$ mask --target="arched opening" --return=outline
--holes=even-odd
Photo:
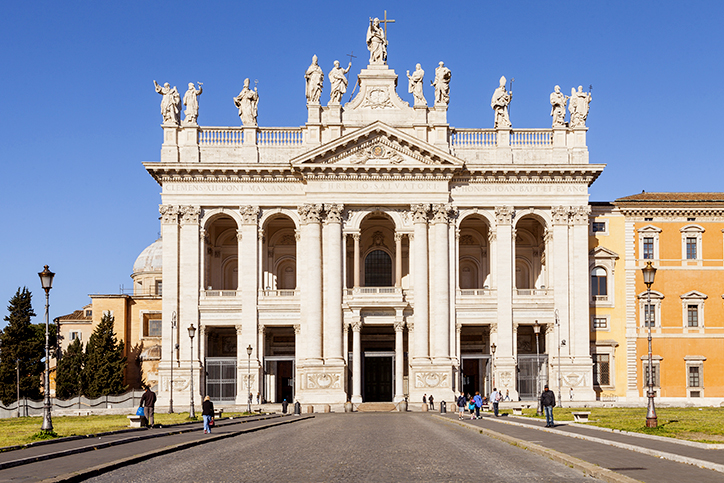
[[[538,217],[530,215],[519,220],[515,227],[515,277],[516,289],[525,291],[529,294],[531,290],[540,290],[548,287],[546,265],[545,226]]]
[[[365,259],[365,286],[370,287],[388,287],[393,285],[392,268],[392,259],[388,253],[381,249],[377,249],[370,252]]]
[[[235,220],[226,215],[220,215],[209,222],[206,227],[204,258],[204,288],[211,290],[238,290],[238,250],[237,227]]]
[[[605,269],[601,267],[595,267],[591,274],[591,293],[594,298],[598,296],[607,296],[607,273]]]
[[[290,218],[284,215],[279,215],[271,218],[264,224],[264,247],[262,264],[263,286],[265,290],[293,290],[297,289],[296,267],[297,253],[296,226]]]
[[[460,225],[458,272],[459,289],[479,289],[490,287],[490,253],[488,241],[489,237],[489,226],[487,220],[479,216],[469,216],[462,221]]]

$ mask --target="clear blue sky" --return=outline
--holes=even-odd
[[[0,243],[0,303],[6,304],[20,285],[32,289],[38,322],[42,321],[43,297],[37,274],[46,263],[58,274],[51,295],[50,318],[72,312],[87,303],[89,293],[117,293],[121,285],[131,287],[132,264],[140,252],[158,237],[159,188],[140,163],[159,160],[162,137],[159,95],[154,92],[152,81],[169,82],[183,93],[188,82],[203,81],[199,124],[233,126],[241,124],[232,101],[246,76],[259,81],[259,123],[263,126],[301,126],[306,120],[303,74],[315,53],[326,73],[336,58],[346,65],[347,53],[354,51],[353,80],[368,58],[364,40],[368,17],[387,15],[397,21],[389,27],[389,64],[401,77],[398,93],[411,103],[403,74],[420,62],[429,81],[440,59],[453,71],[448,119],[453,127],[491,128],[494,119],[488,102],[501,74],[515,79],[511,117],[514,128],[542,128],[551,126],[549,95],[556,83],[567,93],[573,86],[593,84],[593,99],[588,120],[590,161],[609,165],[591,189],[591,201],[602,201],[645,191],[723,191],[722,183],[724,46],[723,35],[724,1],[492,2],[444,2],[427,0],[410,2],[257,2],[221,1],[191,2],[5,2],[0,23],[0,67],[4,89],[0,115],[0,197],[5,215]],[[433,97],[432,87],[425,88],[428,100]],[[328,99],[328,82],[322,97]]]

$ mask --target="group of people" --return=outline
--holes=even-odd
[[[480,408],[486,405],[492,404],[494,416],[499,417],[499,403],[502,401],[510,401],[509,392],[507,389],[505,396],[494,387],[489,397],[482,396],[477,390],[474,395],[466,395],[461,391],[456,402],[458,407],[459,419],[463,421],[466,409],[469,411],[471,420],[481,418],[480,413]],[[550,390],[548,385],[545,385],[544,390],[541,394],[541,405],[545,413],[546,419],[546,427],[554,427],[553,408],[556,405],[555,394]],[[426,399],[423,395],[423,403]],[[429,399],[432,401],[432,394]],[[433,408],[431,401],[431,410]]]

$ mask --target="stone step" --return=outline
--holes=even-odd
[[[391,402],[367,402],[365,403],[360,403],[357,407],[357,411],[362,412],[391,412],[396,410],[396,405]]]

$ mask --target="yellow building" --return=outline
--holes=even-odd
[[[610,241],[612,250],[622,250],[625,269],[623,274],[615,273],[616,284],[624,277],[624,290],[615,289],[616,299],[612,314],[612,331],[618,338],[625,330],[625,344],[617,349],[618,363],[625,363],[627,376],[625,383],[626,401],[644,400],[647,380],[645,376],[648,363],[648,323],[652,330],[652,347],[655,391],[659,400],[668,404],[717,404],[724,400],[724,288],[724,193],[644,193],[617,199],[609,221],[610,234],[620,241]],[[649,260],[657,270],[649,301],[641,270]],[[615,393],[622,396],[623,388],[616,383]],[[621,215],[624,220],[623,232],[619,233]],[[615,373],[620,374],[622,369],[617,365]]]

